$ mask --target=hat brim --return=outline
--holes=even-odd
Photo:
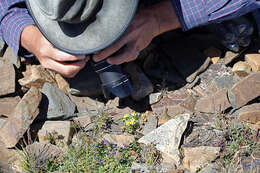
[[[57,21],[49,19],[46,15],[40,12],[40,9],[34,0],[26,0],[27,7],[38,28],[45,37],[51,43],[57,48],[69,53],[74,54],[91,54],[107,47],[117,40],[122,35],[129,25],[134,15],[138,5],[138,0],[103,0],[103,5],[101,9],[97,14],[95,20],[89,24],[83,24],[79,25],[73,24],[67,24],[61,23]]]

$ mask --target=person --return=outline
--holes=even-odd
[[[257,22],[260,22],[259,14],[260,2],[256,0],[198,0],[164,0],[150,7],[139,9],[136,14],[132,22],[122,37],[113,44],[106,48],[95,53],[93,60],[97,62],[102,60],[107,59],[108,63],[115,64],[120,64],[135,60],[142,49],[149,45],[153,38],[165,32],[179,28],[181,28],[185,31],[199,26],[213,23],[217,23],[243,15],[249,12],[253,12]],[[73,55],[60,50],[56,48],[46,39],[35,25],[26,8],[24,0],[1,0],[0,5],[1,12],[0,15],[0,39],[4,40],[14,51],[18,56],[30,57],[31,53],[35,55],[43,67],[44,67],[57,72],[67,77],[74,77],[85,65],[89,58],[87,55]],[[116,52],[124,46],[124,49],[119,54],[113,55]]]

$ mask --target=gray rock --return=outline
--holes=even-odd
[[[1,119],[0,120],[0,129],[1,129],[6,121],[7,120]]]
[[[43,103],[40,105],[44,108],[42,109],[45,110],[47,109],[47,119],[67,119],[75,116],[76,106],[70,99],[69,97],[64,94],[61,90],[51,84],[46,82],[43,86],[42,91],[42,93],[46,96],[44,100],[45,104]]]
[[[157,118],[153,115],[148,115],[147,119],[147,123],[146,121],[145,124],[141,132],[143,135],[146,135],[152,131],[156,129],[158,122]]]
[[[151,93],[153,92],[153,86],[151,82],[148,78],[142,71],[140,67],[135,64],[136,63],[131,62],[126,65],[125,70],[130,76],[134,90],[131,96],[135,100],[139,100],[145,97]]]
[[[207,166],[200,171],[198,172],[201,173],[219,173],[220,171],[220,167],[216,164],[211,164]]]
[[[151,93],[149,96],[149,103],[150,105],[154,104],[158,102],[162,99],[162,93]]]
[[[137,172],[146,173],[150,173],[151,171],[147,165],[140,164],[135,162],[133,162],[131,168],[131,172]]]
[[[221,79],[220,80],[222,83],[222,79],[221,78],[224,76],[229,76],[233,75],[229,72],[229,70],[225,65],[218,63],[217,63],[215,64],[210,65],[208,69],[204,72],[199,75],[199,76],[201,80],[199,87],[200,86],[204,91],[208,91],[207,90],[209,86],[212,82],[213,81],[218,78]]]
[[[21,61],[19,57],[15,55],[15,54],[11,48],[12,47],[8,47],[5,52],[3,57],[5,61],[12,64],[18,69],[21,67]]]
[[[190,119],[190,115],[188,114],[181,114],[170,120],[158,128],[139,139],[138,142],[141,143],[146,144],[144,145],[154,144],[155,148],[163,153],[167,154],[167,155],[173,159],[176,164],[180,163],[179,151],[179,147],[182,135],[185,130],[187,126],[188,120]]]

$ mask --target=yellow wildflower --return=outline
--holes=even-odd
[[[136,112],[134,110],[131,114],[132,116],[136,116]]]
[[[125,123],[128,127],[130,125],[130,121],[126,121]]]
[[[129,117],[129,115],[128,114],[124,114],[124,117],[125,119]]]
[[[135,122],[135,119],[131,119],[130,123],[132,126]]]

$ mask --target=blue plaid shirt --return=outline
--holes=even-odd
[[[249,12],[253,12],[260,29],[260,11],[256,9],[260,9],[260,0],[171,0],[176,13],[178,17],[184,31],[198,26],[205,25],[212,23],[215,23],[243,15]],[[24,27],[28,25],[35,24],[27,11],[24,0],[0,0],[0,39],[5,41],[14,51],[17,55],[20,47],[20,39],[21,33]]]

